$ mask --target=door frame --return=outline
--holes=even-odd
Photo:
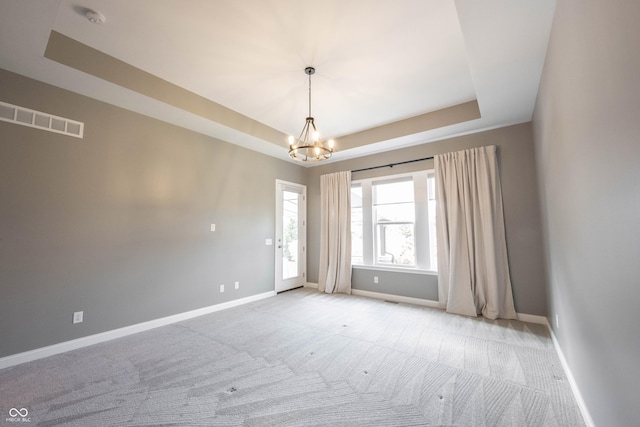
[[[274,289],[276,293],[282,292],[306,285],[306,268],[307,262],[306,258],[307,232],[307,220],[306,185],[282,180],[276,178],[275,193],[275,223],[274,268],[275,272],[274,281]],[[298,265],[298,275],[294,278],[286,280],[282,278],[283,271],[282,264],[283,253],[282,242],[284,225],[282,219],[282,193],[284,190],[295,192],[301,195],[301,200],[299,212]]]

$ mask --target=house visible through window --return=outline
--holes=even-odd
[[[415,173],[352,181],[351,204],[352,260],[353,265],[366,265],[395,268],[406,268],[435,271],[437,267],[437,260],[435,232],[435,188],[433,171],[423,171]]]

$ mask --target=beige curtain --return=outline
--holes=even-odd
[[[479,314],[491,319],[501,318],[516,319],[507,256],[501,189],[496,156],[497,146],[489,146],[435,156],[435,166],[437,193],[438,285],[440,306],[449,312],[471,316]]]
[[[350,223],[351,209],[350,205],[351,183],[351,173],[346,171],[321,176],[321,229],[319,275],[319,290],[328,293],[351,293],[351,236]]]

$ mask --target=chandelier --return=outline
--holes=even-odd
[[[315,68],[311,67],[307,67],[304,71],[309,77],[309,113],[301,133],[297,140],[293,136],[289,136],[289,156],[293,159],[305,162],[316,162],[326,160],[332,156],[334,143],[334,140],[329,140],[326,144],[320,140],[319,133],[316,128],[313,117],[311,115],[311,75],[315,73]]]

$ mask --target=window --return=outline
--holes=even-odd
[[[437,267],[437,248],[435,236],[435,185],[433,171],[423,171],[415,173],[353,181],[351,195],[352,264],[357,265],[367,265],[391,268],[406,268],[435,271]]]
[[[357,185],[352,185],[351,192],[351,222],[352,244],[352,264],[363,264],[364,260],[363,255],[363,217],[362,194],[362,186],[355,184]]]
[[[416,266],[415,251],[415,216],[414,187],[412,179],[398,182],[384,182],[372,185],[373,197],[374,220],[375,228],[374,233],[376,240],[376,254],[375,259],[377,264],[393,264],[409,266]]]

